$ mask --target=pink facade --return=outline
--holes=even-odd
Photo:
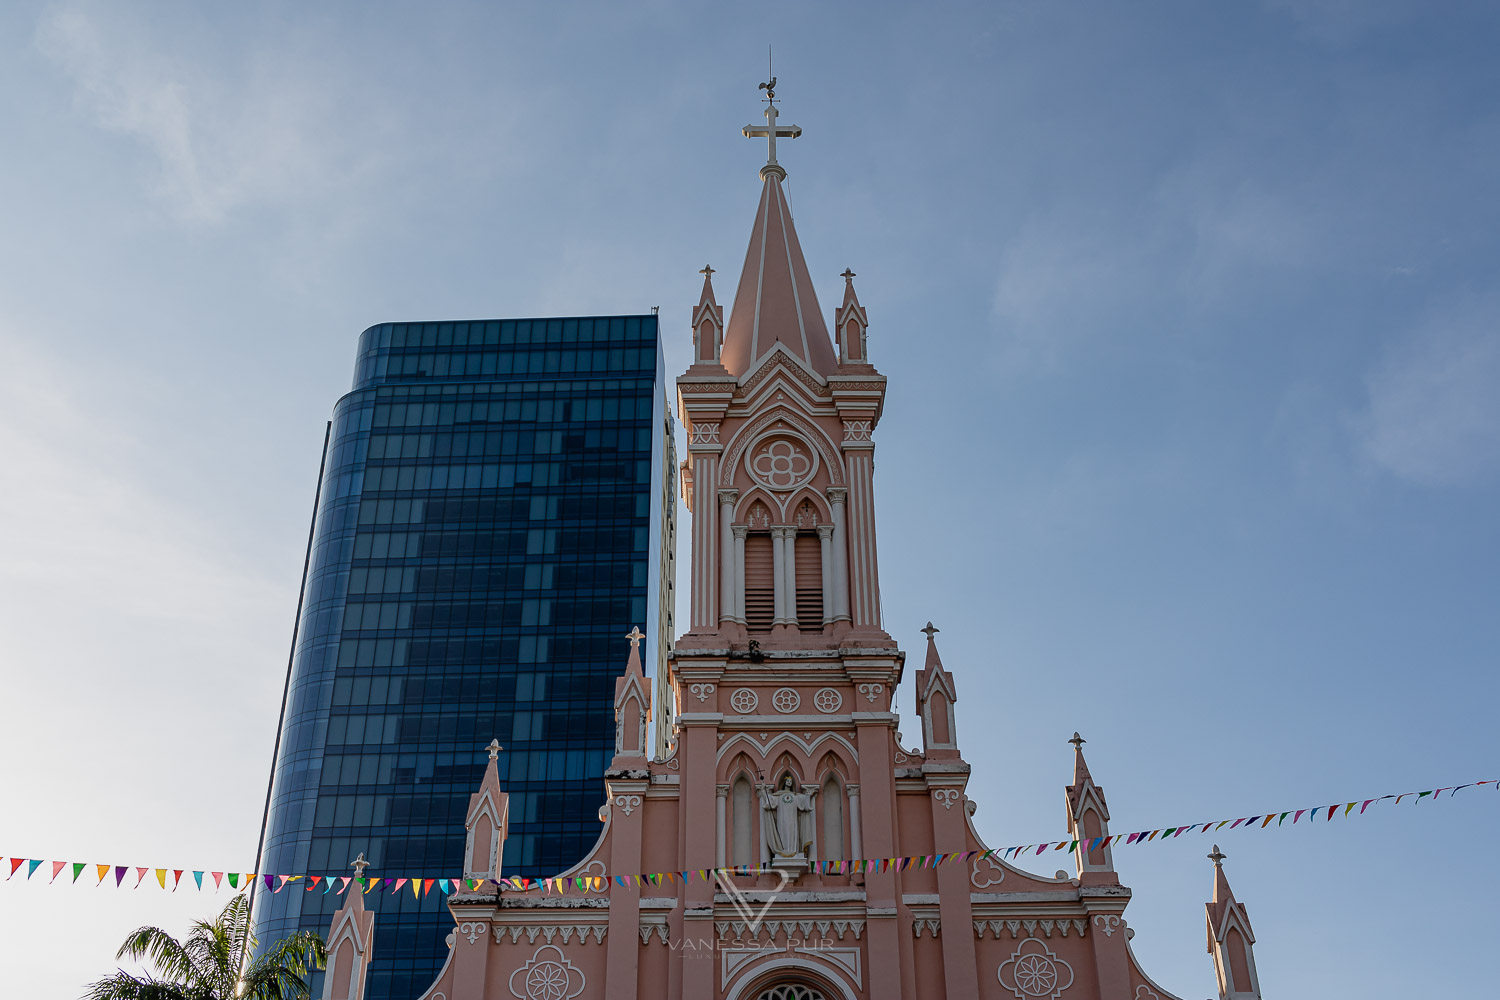
[[[1067,870],[1038,876],[991,857],[902,870],[832,874],[820,862],[986,850],[976,831],[954,708],[960,696],[958,678],[943,665],[929,625],[922,666],[913,673],[921,728],[916,747],[904,746],[892,700],[906,673],[906,655],[882,627],[873,494],[874,440],[887,384],[867,355],[867,318],[848,272],[829,336],[792,223],[773,146],[731,317],[717,304],[709,268],[693,318],[693,363],[677,382],[689,453],[681,474],[692,523],[689,627],[668,660],[674,727],[665,757],[647,755],[653,691],[643,674],[635,636],[616,692],[617,752],[608,769],[600,839],[588,857],[564,876],[600,878],[593,891],[512,891],[498,886],[508,804],[492,763],[470,806],[465,876],[486,881],[450,898],[455,925],[449,961],[423,1000],[546,1000],[660,998],[703,1000],[847,1000],[921,997],[1164,1000],[1172,996],[1140,971],[1123,915],[1132,893],[1119,883],[1108,846],[1088,851],[1087,840],[1108,835],[1109,810],[1075,736],[1074,778],[1065,793],[1072,836],[1082,841]],[[1209,942],[1223,997],[1259,997],[1248,917],[1231,895],[1216,857],[1216,889],[1208,912]],[[757,872],[620,884],[612,876],[741,868]],[[342,972],[329,977],[333,998],[357,1000]],[[797,135],[768,116],[768,129],[783,138]]]

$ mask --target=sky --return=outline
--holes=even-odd
[[[1379,0],[736,4],[131,4],[15,1],[0,10],[0,705],[0,854],[210,870],[253,868],[324,423],[350,381],[357,333],[377,321],[662,311],[669,373],[686,368],[701,266],[716,265],[727,304],[750,230],[764,149],[744,139],[772,43],[783,120],[805,130],[779,148],[803,246],[826,311],[852,266],[889,396],[876,439],[883,610],[889,632],[918,657],[929,618],[959,691],[958,724],[981,834],[994,846],[1061,837],[1075,729],[1121,832],[1500,778],[1496,730],[1500,476],[1500,9],[1480,3]],[[1264,994],[1286,998],[1491,994],[1498,794],[1487,787],[1326,823],[1183,837],[1116,851],[1137,956],[1162,987],[1191,1000],[1217,992],[1202,930],[1214,839],[1252,920]],[[66,999],[113,969],[117,943],[143,922],[181,932],[228,897],[44,882],[0,881],[0,993]]]

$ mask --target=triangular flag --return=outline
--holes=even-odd
[[[118,888],[128,870],[128,866],[115,866],[115,872],[117,887]]]
[[[54,881],[57,876],[66,866],[68,862],[53,862],[52,878],[51,881]]]
[[[11,869],[7,879],[13,876],[20,867],[25,863],[27,859],[19,858],[11,858]]]
[[[88,865],[85,863],[72,863],[73,871],[72,880],[75,884],[82,871]]]
[[[267,890],[268,889],[272,889],[274,876],[270,874],[263,875]],[[282,876],[283,885],[285,881],[285,876]],[[274,891],[279,891],[279,886],[278,888]]]
[[[227,879],[231,888],[238,888],[239,873],[231,872],[227,874]],[[216,888],[219,886],[221,873],[214,872]]]
[[[438,884],[441,892],[445,895],[450,893],[449,879],[439,879]]]
[[[138,868],[135,869],[138,875],[138,880],[136,886],[133,888],[139,888],[144,876],[148,870],[147,868]]]
[[[204,873],[203,871],[193,871],[192,873],[197,887],[200,892],[202,889],[202,881]]]
[[[43,859],[32,859],[28,861],[29,867],[27,878],[29,879],[43,862]]]
[[[1331,821],[1338,807],[1337,804],[1328,807],[1328,812],[1324,822]]]
[[[107,865],[95,865],[98,872],[98,884],[102,884],[104,877],[109,873],[111,866]]]
[[[349,884],[353,877],[341,876],[341,884],[337,894],[341,894],[347,890]]]
[[[1285,816],[1289,814],[1290,810],[1280,813],[1278,821],[1278,826],[1282,825],[1282,822],[1284,822]]]
[[[1304,809],[1299,809],[1295,811],[1294,820],[1294,825],[1299,821],[1301,816],[1308,810]]]
[[[1376,800],[1374,798],[1369,800],[1365,800],[1361,806],[1360,812],[1362,815],[1370,803]]]
[[[165,869],[155,869],[155,874],[161,888],[165,889],[165,885],[167,870]]]
[[[307,887],[307,891],[311,891],[322,881],[323,877],[319,875],[309,876],[309,883]]]
[[[173,891],[175,892],[185,871],[186,870],[174,870],[174,882]]]
[[[414,898],[418,898],[419,896],[421,881],[420,879],[413,879],[411,882],[411,886]],[[399,889],[399,882],[398,887]]]

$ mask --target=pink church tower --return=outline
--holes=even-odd
[[[847,270],[830,337],[795,230],[775,143],[801,135],[800,127],[779,125],[772,80],[763,125],[743,129],[769,146],[749,242],[727,324],[708,267],[692,318],[692,363],[678,380],[679,408],[689,444],[681,478],[692,521],[690,620],[655,691],[673,728],[669,755],[652,757],[646,743],[654,695],[643,674],[635,628],[615,694],[616,746],[608,767],[599,841],[584,861],[540,886],[505,881],[501,869],[508,808],[496,770],[497,743],[469,812],[465,883],[449,900],[455,926],[448,962],[422,1000],[939,1000],[1173,1000],[1138,967],[1123,916],[1132,892],[1119,883],[1109,845],[1109,810],[1074,734],[1073,778],[1066,797],[1071,869],[1033,875],[987,847],[977,832],[955,712],[965,672],[945,666],[929,622],[923,664],[914,677],[921,747],[903,746],[893,701],[907,658],[882,624],[873,490],[874,442],[887,387],[870,354],[869,319]],[[1218,869],[1208,940],[1225,998],[1258,998],[1248,921]]]

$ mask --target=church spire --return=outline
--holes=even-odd
[[[1213,852],[1208,856],[1215,866],[1215,882],[1212,901],[1206,904],[1207,940],[1208,950],[1214,959],[1221,1000],[1261,1000],[1253,949],[1255,939],[1245,906],[1235,899],[1223,870],[1224,855],[1215,844]]]
[[[1113,867],[1108,824],[1109,814],[1103,790],[1096,785],[1090,773],[1082,748],[1085,741],[1076,730],[1069,742],[1075,751],[1073,783],[1065,789],[1068,809],[1068,828],[1076,841],[1075,858],[1080,879],[1091,884],[1114,884],[1117,880]]]
[[[777,126],[773,79],[761,87],[767,91],[766,127],[747,125],[741,130],[746,137],[768,139],[768,161],[760,172],[763,189],[723,345],[722,362],[731,375],[742,377],[777,347],[818,377],[827,377],[838,365],[793,223],[792,213],[782,183],[787,173],[776,160],[776,138],[795,138],[801,135],[800,126]]]

